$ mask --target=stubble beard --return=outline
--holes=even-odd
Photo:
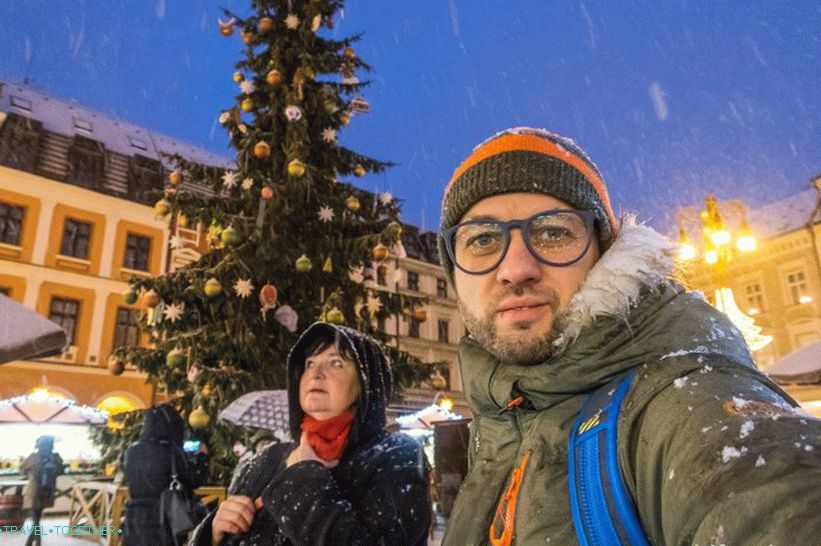
[[[565,315],[559,308],[559,298],[557,293],[550,289],[537,290],[532,287],[517,286],[506,290],[495,296],[484,317],[477,317],[471,313],[460,297],[458,301],[458,306],[465,325],[473,338],[487,351],[504,363],[524,366],[538,364],[550,358],[555,353],[554,343],[561,333]],[[525,294],[534,295],[547,298],[553,317],[550,329],[542,336],[506,340],[499,337],[495,323],[497,303],[504,297],[510,295],[521,296]],[[524,333],[532,328],[530,324],[522,324],[515,327]]]

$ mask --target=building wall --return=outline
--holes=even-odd
[[[747,254],[736,253],[729,267],[727,283],[732,290],[739,309],[754,318],[756,324],[763,328],[762,333],[773,336],[773,342],[754,355],[759,366],[766,370],[775,360],[801,347],[816,341],[821,341],[821,270],[818,265],[821,254],[821,225],[817,224],[813,226],[815,243],[808,229],[804,228],[758,242],[758,247],[754,252]],[[685,278],[692,288],[702,291],[710,299],[719,282],[706,264],[695,262]],[[805,302],[795,301],[788,277],[802,272],[804,288],[799,292],[805,296]]]
[[[69,393],[81,403],[95,405],[108,395],[130,393],[144,406],[152,404],[152,393],[141,375],[130,371],[119,377],[112,376],[107,369],[107,361],[114,339],[114,325],[118,307],[128,307],[122,300],[122,294],[128,290],[127,278],[132,275],[159,275],[165,268],[168,231],[163,221],[157,219],[151,207],[0,165],[0,202],[23,207],[25,211],[19,246],[0,243],[0,287],[8,288],[12,298],[48,317],[52,297],[67,297],[80,302],[74,342],[62,355],[37,361],[18,361],[0,366],[0,395],[5,397],[23,394],[45,381],[58,392]],[[60,248],[64,224],[68,218],[90,223],[92,227],[87,260],[61,255]],[[147,271],[130,270],[122,265],[128,233],[146,236],[151,240]]]

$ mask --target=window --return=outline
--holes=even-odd
[[[35,172],[40,144],[42,123],[14,113],[9,113],[0,130],[0,164],[16,169],[28,172]]]
[[[144,204],[153,204],[151,197],[151,192],[161,191],[163,187],[163,169],[160,162],[140,155],[134,155],[130,161],[128,180],[128,198]]]
[[[447,282],[443,279],[437,277],[437,296],[440,298],[447,298],[448,296]]]
[[[24,214],[24,208],[9,204],[0,202],[0,242],[12,245],[19,246],[20,242],[22,225]]]
[[[449,321],[440,319],[438,322],[438,340],[443,343],[449,343]]]
[[[102,188],[103,184],[105,154],[103,145],[95,140],[80,136],[75,136],[69,155],[69,167],[68,182],[89,189],[98,190]]]
[[[802,298],[808,297],[808,291],[806,279],[804,271],[795,271],[787,274],[788,289],[791,297],[792,303],[797,305],[803,303]]]
[[[49,319],[63,328],[66,332],[70,346],[75,344],[75,330],[78,318],[80,303],[75,300],[53,297],[50,304]]]
[[[407,289],[415,291],[419,291],[419,277],[418,272],[408,271],[407,276]]]
[[[136,270],[144,271],[148,271],[148,263],[150,251],[150,238],[129,233],[127,237],[126,250],[124,257],[123,267]]]
[[[125,346],[134,346],[138,344],[139,336],[138,315],[135,309],[120,307],[117,312],[113,347],[114,349]]]
[[[89,247],[91,232],[91,224],[71,219],[66,219],[63,231],[60,254],[64,256],[69,256],[82,259],[88,259]]]
[[[761,285],[757,282],[746,285],[744,290],[747,303],[750,312],[755,310],[754,314],[765,311],[763,292]]]
[[[408,336],[414,338],[419,338],[420,334],[419,327],[420,323],[415,317],[411,316],[409,318],[409,323]]]

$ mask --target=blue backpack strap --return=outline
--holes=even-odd
[[[618,420],[622,402],[631,385],[633,377],[632,372],[618,378],[597,390],[588,398],[571,432],[569,455],[569,478],[570,496],[573,520],[579,542],[583,546],[600,546],[623,545],[644,546],[649,544],[629,493],[626,487],[619,467],[617,443]]]

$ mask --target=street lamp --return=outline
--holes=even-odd
[[[722,202],[722,206],[734,216],[739,218],[738,229],[735,234],[727,225],[719,209],[719,205],[714,195],[708,195],[705,200],[705,209],[698,212],[695,207],[684,207],[679,210],[677,217],[680,235],[679,240],[679,260],[685,262],[695,260],[698,256],[698,250],[688,236],[685,226],[692,223],[700,224],[703,259],[710,269],[716,286],[714,302],[715,307],[726,314],[743,335],[751,351],[757,351],[768,345],[772,340],[772,336],[761,335],[761,327],[754,325],[754,319],[741,311],[736,304],[732,291],[728,286],[729,265],[734,256],[734,249],[741,253],[747,253],[755,251],[757,243],[746,221],[747,208],[742,201],[736,200]]]

